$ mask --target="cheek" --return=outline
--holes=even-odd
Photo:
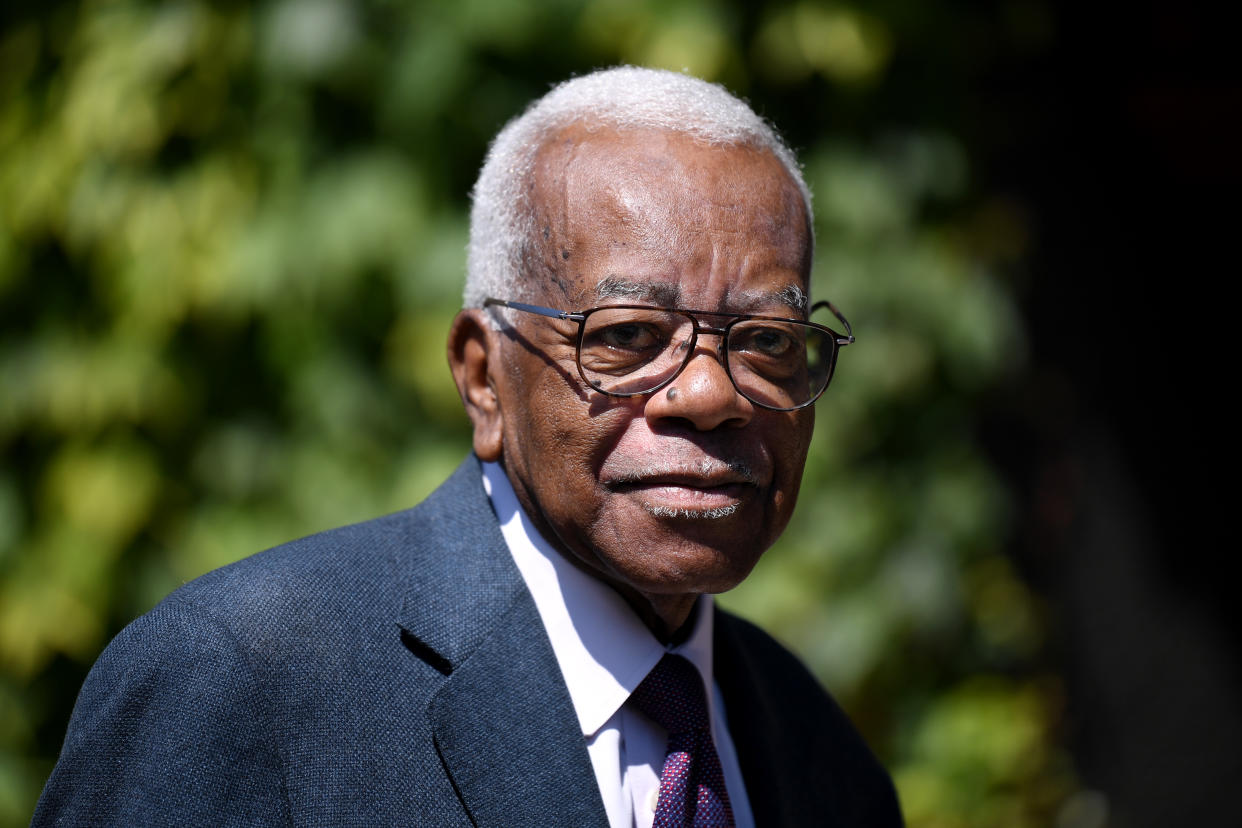
[[[528,423],[521,438],[530,444],[523,447],[541,462],[567,469],[591,469],[595,466],[600,453],[605,450],[616,427],[614,412],[592,418],[586,404],[576,395],[544,393],[537,391],[526,401]]]
[[[538,498],[540,507],[558,522],[574,523],[592,520],[599,508],[601,495],[597,490],[598,473],[604,459],[615,444],[630,415],[623,409],[613,407],[598,412],[560,377],[527,386],[529,393],[512,396],[510,411],[516,411],[516,416],[505,416],[505,455]]]
[[[786,416],[790,418],[777,431],[778,436],[773,444],[778,477],[775,495],[780,500],[779,507],[786,512],[792,511],[800,485],[814,425],[813,407],[797,412],[792,412]]]
[[[785,414],[789,419],[784,432],[787,436],[787,444],[783,448],[792,464],[800,471],[805,462],[815,423],[815,405],[803,409]]]

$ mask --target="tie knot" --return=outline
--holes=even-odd
[[[687,659],[676,655],[666,654],[634,691],[631,697],[640,710],[671,734],[691,732],[708,729],[708,719],[703,682],[697,670]]]

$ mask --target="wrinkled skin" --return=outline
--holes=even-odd
[[[702,335],[690,363],[669,388],[639,398],[615,399],[593,391],[580,380],[573,357],[577,324],[515,312],[512,327],[493,330],[480,310],[465,310],[456,318],[449,342],[450,364],[474,427],[474,449],[483,460],[501,461],[520,501],[543,535],[574,562],[619,590],[654,632],[667,640],[683,625],[698,594],[724,592],[741,582],[786,525],[793,511],[813,425],[813,408],[783,413],[759,409],[735,391],[718,357],[719,337]],[[748,147],[713,147],[670,132],[568,128],[541,147],[533,189],[541,237],[529,263],[536,303],[576,311],[603,304],[643,303],[706,310],[791,316],[800,313],[782,301],[781,290],[809,288],[810,242],[807,219],[797,188],[773,154]]]

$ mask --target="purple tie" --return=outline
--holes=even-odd
[[[668,746],[661,776],[658,802],[652,828],[733,828],[734,821],[725,786],[721,765],[711,737],[703,684],[697,669],[683,657],[667,653],[630,696],[639,709],[668,732]]]

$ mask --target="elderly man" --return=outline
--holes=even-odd
[[[93,669],[80,696],[60,758],[35,815],[36,824],[219,824],[532,826],[897,825],[901,820],[890,781],[839,710],[796,659],[756,628],[713,607],[711,595],[737,586],[784,528],[794,507],[813,424],[813,404],[827,384],[850,329],[831,305],[808,300],[812,239],[809,198],[792,154],[749,108],[720,88],[675,73],[623,68],[579,78],[553,90],[497,136],[474,193],[466,303],[448,338],[449,364],[473,426],[473,456],[425,503],[407,512],[296,541],[204,576],[179,590],[117,637]]]

